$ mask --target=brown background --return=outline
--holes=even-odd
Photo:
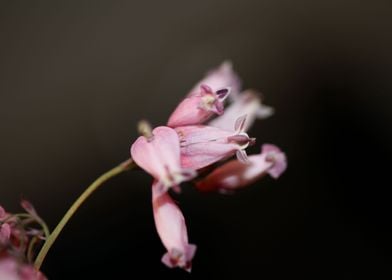
[[[133,172],[116,178],[94,195],[70,223],[51,252],[43,269],[51,279],[120,279],[140,279],[139,275],[161,277],[203,279],[357,279],[362,278],[383,279],[391,275],[390,207],[391,125],[392,74],[391,1],[250,1],[6,1],[2,0],[0,8],[0,203],[12,211],[18,211],[18,201],[21,196],[28,197],[53,228],[70,204],[96,176],[128,157],[129,146],[137,135],[135,127],[138,120],[145,117],[155,125],[164,124],[174,107],[205,71],[230,58],[243,79],[245,88],[257,88],[264,93],[266,103],[276,108],[276,116],[255,125],[250,134],[257,137],[258,143],[273,142],[287,152],[290,167],[278,182],[268,178],[233,196],[199,194],[189,185],[183,185],[184,193],[177,197],[186,217],[191,241],[199,246],[192,274],[167,269],[159,262],[164,250],[154,230],[150,201],[150,178],[141,172]],[[258,145],[250,151],[258,152]]]

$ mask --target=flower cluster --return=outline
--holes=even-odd
[[[28,201],[24,200],[20,203],[26,212],[22,213],[13,214],[6,212],[2,206],[0,206],[0,279],[13,280],[45,280],[46,278],[43,274],[34,268],[31,264],[33,261],[33,253],[35,246],[39,244],[41,240],[45,240],[48,234],[47,226],[39,216],[32,205]]]
[[[179,208],[168,193],[169,188],[180,192],[179,186],[182,182],[194,179],[201,170],[205,171],[217,163],[224,163],[196,182],[195,187],[202,191],[213,191],[230,192],[248,185],[267,174],[274,178],[278,178],[286,168],[286,156],[276,145],[264,144],[260,154],[248,157],[245,151],[247,147],[255,143],[255,139],[251,137],[246,133],[257,118],[265,118],[273,114],[273,109],[262,104],[260,96],[256,91],[248,90],[241,93],[240,79],[233,70],[230,63],[226,62],[219,67],[209,72],[204,79],[197,84],[177,107],[171,115],[166,125],[157,127],[151,131],[145,124],[141,127],[142,135],[131,145],[131,155],[134,161],[154,178],[152,185],[152,201],[154,218],[157,231],[167,251],[162,258],[162,262],[169,267],[178,267],[191,271],[191,262],[197,247],[189,242],[184,218]],[[224,106],[225,100],[232,101],[225,111]],[[225,161],[235,154],[237,159]]]

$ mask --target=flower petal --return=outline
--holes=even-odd
[[[237,74],[233,69],[232,63],[228,61],[225,61],[218,67],[209,71],[205,77],[195,85],[188,95],[189,96],[198,93],[199,87],[204,84],[208,84],[213,91],[218,91],[222,88],[226,87],[230,87],[232,90],[232,94],[236,95],[240,92],[241,84],[240,78]]]
[[[175,267],[177,266],[186,270],[189,270],[197,246],[188,243],[187,228],[186,230],[185,220],[180,210],[168,193],[160,194],[157,188],[157,182],[155,181],[152,187],[152,196],[154,219],[157,231],[163,244],[168,252],[164,254],[161,261],[169,267]]]
[[[179,104],[170,117],[167,125],[171,127],[175,127],[189,125],[195,125],[200,124],[206,121],[215,114],[219,115],[223,114],[224,107],[223,103],[225,99],[230,94],[230,88],[222,88],[215,92],[207,85],[204,84],[200,86],[200,91],[198,94],[194,94],[187,97]]]
[[[262,153],[266,154],[266,161],[272,162],[273,166],[268,170],[269,175],[274,178],[277,179],[287,168],[287,160],[286,156],[277,146],[270,144],[264,144],[262,148]]]
[[[172,128],[162,126],[155,128],[152,132],[152,138],[148,139],[141,135],[134,143],[131,148],[131,155],[137,164],[156,179],[164,192],[170,187],[177,185],[186,180],[193,178],[197,174],[192,170],[182,170],[180,163],[180,147],[178,135]]]
[[[285,154],[277,147],[270,144],[263,145],[261,154],[249,156],[248,159],[249,164],[244,164],[237,160],[232,160],[217,168],[205,178],[197,183],[196,186],[200,191],[212,191],[217,190],[222,191],[232,191],[249,185],[262,177],[266,174],[270,174],[272,178],[276,178],[282,174],[286,168],[287,164]]]
[[[208,125],[219,128],[224,129],[232,129],[232,123],[241,116],[246,115],[246,122],[243,123],[242,131],[248,131],[251,126],[252,126],[256,119],[263,119],[268,117],[273,114],[273,108],[265,105],[261,103],[261,99],[257,93],[251,90],[248,90],[234,98],[232,103],[225,109],[225,113],[222,115],[217,117],[209,122]]]
[[[230,130],[225,130],[209,126],[197,125],[199,126],[190,126],[178,127],[175,129],[179,136],[181,147],[181,166],[185,168],[200,169],[221,160],[231,156],[236,153],[241,160],[246,162],[246,152],[237,152],[243,150],[248,147],[248,145],[254,142],[254,139],[250,138],[245,132]],[[237,122],[237,129],[240,129],[245,120],[242,116]]]
[[[6,216],[6,212],[2,206],[0,206],[0,219],[4,218]]]

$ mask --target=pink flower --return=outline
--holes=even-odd
[[[163,192],[172,187],[178,186],[181,182],[192,179],[196,174],[193,170],[182,168],[180,164],[180,149],[179,138],[176,132],[171,128],[162,126],[155,128],[152,132],[152,137],[148,138],[141,136],[135,141],[131,147],[131,154],[133,159],[138,165],[155,178],[158,182],[159,189]]]
[[[187,230],[184,218],[180,210],[167,192],[163,194],[160,193],[158,184],[155,180],[152,187],[152,197],[153,211],[156,228],[161,240],[167,251],[162,258],[162,262],[169,267],[179,267],[191,272],[192,260],[196,250],[196,245],[190,244],[188,242]]]
[[[224,107],[223,103],[225,99],[226,99],[230,92],[230,87],[222,88],[214,91],[208,86],[204,84],[200,86],[200,91],[185,98],[177,107],[170,117],[167,126],[174,127],[188,125],[193,125],[200,124],[206,121],[215,114],[219,115],[223,114]]]
[[[8,216],[6,212],[3,207],[0,206],[0,245],[8,243],[10,239],[12,231],[11,225],[4,220],[6,220]]]
[[[0,244],[6,244],[10,239],[12,230],[10,225],[8,223],[4,223],[0,222]]]
[[[234,72],[231,62],[225,61],[218,67],[209,71],[205,77],[195,85],[188,95],[188,96],[200,93],[199,92],[200,85],[208,85],[214,92],[222,88],[230,87],[233,95],[237,95],[240,91],[241,83],[239,76]]]
[[[250,144],[254,143],[255,139],[249,138],[248,134],[243,132],[246,116],[239,117],[234,126],[235,130],[223,130],[215,127],[199,125],[197,126],[187,126],[174,128],[180,137],[181,151],[181,165],[185,168],[199,169],[231,156],[236,153],[239,160],[243,162],[247,162],[247,156],[245,150]]]
[[[0,206],[0,220],[4,218],[6,216],[6,212],[2,206]]]
[[[205,178],[197,183],[196,186],[200,191],[211,191],[215,190],[226,191],[232,191],[246,186],[256,181],[260,178],[267,174],[276,179],[284,172],[287,166],[287,162],[285,154],[276,146],[269,144],[263,144],[261,154],[249,156],[249,164],[245,165],[235,159],[217,168]]]
[[[257,93],[251,90],[248,90],[234,98],[233,103],[228,106],[225,110],[224,114],[210,121],[208,125],[219,128],[228,130],[231,129],[232,125],[237,118],[245,114],[248,115],[244,126],[244,131],[248,131],[251,126],[252,126],[256,119],[263,119],[268,117],[273,114],[273,108],[262,104],[261,99]]]
[[[3,280],[46,280],[47,278],[40,272],[35,269],[31,265],[19,263],[18,261],[12,258],[8,257],[0,260],[0,279]]]
[[[286,155],[276,147],[268,144],[263,145],[261,154],[248,157],[244,149],[255,143],[255,139],[249,137],[246,132],[257,118],[265,118],[273,114],[273,109],[262,104],[258,94],[253,91],[247,91],[240,94],[240,79],[233,70],[230,63],[226,62],[217,68],[209,72],[188,94],[180,103],[168,119],[167,126],[157,127],[151,132],[150,126],[144,122],[139,123],[139,130],[144,136],[139,137],[133,144],[131,148],[131,156],[139,166],[154,177],[152,189],[152,197],[153,211],[156,228],[161,240],[167,251],[162,258],[162,262],[169,267],[179,267],[189,271],[196,249],[195,245],[189,244],[186,225],[182,213],[167,191],[170,188],[178,189],[179,184],[196,176],[196,171],[228,158],[236,154],[238,160],[233,160],[216,169],[206,177],[197,183],[197,188],[203,191],[219,190],[228,192],[246,186],[266,174],[276,178],[286,169]],[[232,103],[224,114],[224,102],[230,94]],[[207,125],[202,125],[213,116],[217,117]]]
[[[8,213],[0,206],[0,252],[3,248],[5,253],[8,251],[16,251],[22,252],[28,247],[28,243],[31,241],[31,237],[35,237],[41,239],[43,238],[43,230],[36,228],[30,225],[33,221],[37,224],[44,224],[44,222],[38,215],[31,203],[23,199],[21,204],[25,209],[29,213],[20,213],[16,214]]]

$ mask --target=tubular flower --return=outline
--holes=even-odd
[[[254,143],[255,139],[249,138],[248,134],[243,131],[246,118],[246,116],[239,117],[235,124],[235,131],[231,130],[224,130],[209,126],[202,126],[204,125],[177,127],[175,129],[179,136],[181,148],[181,166],[185,168],[199,169],[231,156],[236,153],[238,159],[242,162],[247,163],[247,156],[245,150],[249,145]]]
[[[230,87],[232,90],[232,95],[236,96],[240,91],[241,86],[241,82],[239,77],[234,71],[231,62],[225,61],[218,67],[209,71],[203,79],[197,83],[189,93],[188,96],[198,94],[200,86],[204,84],[210,86],[213,91],[216,91],[222,88],[226,87]]]
[[[250,185],[262,177],[267,174],[276,179],[284,172],[287,167],[287,162],[285,154],[276,146],[269,144],[263,144],[261,154],[248,156],[249,164],[244,165],[237,160],[232,160],[216,169],[205,178],[195,184],[197,188],[202,191],[231,191]]]
[[[188,243],[188,236],[185,221],[181,211],[167,192],[163,194],[160,194],[158,182],[154,181],[152,188],[152,197],[153,211],[156,228],[161,240],[167,251],[162,258],[162,262],[169,267],[179,267],[191,272],[192,260],[196,250],[196,246]]]
[[[184,99],[177,107],[170,117],[167,125],[170,127],[174,127],[188,125],[195,125],[200,124],[206,121],[215,114],[219,115],[223,114],[224,108],[224,101],[230,93],[230,88],[228,87],[219,89],[214,91],[207,85],[204,84],[200,86],[200,91],[197,93],[189,96]]]
[[[141,135],[133,144],[131,147],[131,153],[132,157],[137,164],[157,180],[157,185],[162,192],[164,192],[171,187],[177,187],[181,182],[192,179],[196,174],[193,170],[182,168],[180,164],[180,149],[179,138],[176,132],[171,128],[162,126],[154,129],[150,138]]]
[[[210,121],[208,125],[219,128],[224,129],[231,129],[232,125],[237,118],[245,114],[248,115],[244,126],[244,131],[248,131],[251,126],[252,126],[256,119],[263,119],[268,117],[273,114],[273,108],[262,104],[260,96],[256,92],[252,90],[248,90],[243,93],[237,96],[234,100],[225,110],[224,114]]]
[[[273,108],[261,104],[260,98],[256,92],[248,90],[240,94],[240,80],[229,62],[225,62],[217,68],[209,72],[188,94],[179,104],[169,118],[166,126],[157,127],[153,131],[146,122],[139,123],[139,130],[144,136],[139,137],[133,144],[131,148],[131,154],[136,164],[154,177],[152,189],[152,201],[154,218],[157,231],[162,242],[167,251],[162,258],[162,262],[169,267],[179,267],[190,272],[192,260],[196,250],[196,246],[188,243],[187,231],[183,215],[170,195],[169,188],[177,190],[180,183],[193,178],[197,175],[196,171],[229,158],[235,154],[238,158],[222,165],[214,170],[206,177],[195,184],[200,191],[210,191],[215,190],[228,192],[248,185],[266,174],[276,178],[286,169],[286,156],[276,147],[269,144],[263,145],[261,154],[248,157],[244,149],[255,143],[255,139],[249,137],[246,132],[257,118],[265,118],[273,114]],[[231,105],[224,111],[224,103],[230,94]],[[217,117],[205,125],[210,118]]]

